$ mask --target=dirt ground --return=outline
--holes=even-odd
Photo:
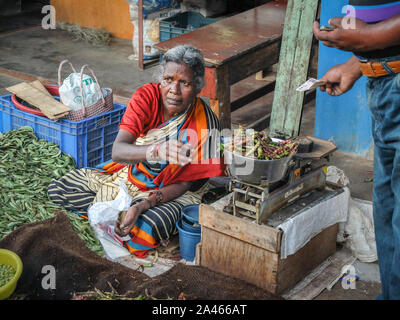
[[[218,300],[282,300],[282,298],[242,281],[219,274],[202,267],[185,265],[180,263],[165,273],[153,278],[149,277],[138,270],[136,271],[102,258],[88,249],[73,229],[66,215],[58,212],[55,217],[41,222],[24,225],[13,232],[0,241],[0,247],[15,251],[20,256],[23,263],[23,272],[13,298],[22,297],[29,300],[46,299],[72,299],[76,293],[97,289],[106,292],[114,291],[120,295],[150,299],[157,299]],[[43,283],[50,284],[47,272],[42,272],[44,266],[53,266],[55,270],[55,289],[49,288],[44,288]]]

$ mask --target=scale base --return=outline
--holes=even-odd
[[[324,189],[326,184],[326,175],[323,166],[313,171],[306,173],[302,176],[289,178],[289,182],[271,192],[269,187],[264,187],[261,185],[252,185],[233,179],[230,185],[230,191],[233,191],[232,204],[234,216],[245,216],[256,220],[256,223],[260,224],[264,223],[272,214],[293,201],[305,194],[315,189]]]

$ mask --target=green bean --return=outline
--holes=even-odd
[[[53,217],[55,211],[62,211],[67,214],[74,230],[82,236],[87,246],[101,256],[104,252],[88,222],[77,215],[64,209],[50,200],[47,193],[48,186],[51,181],[60,177],[75,168],[74,160],[70,155],[64,154],[56,144],[37,138],[31,127],[22,127],[17,130],[13,130],[0,135],[0,183],[2,187],[0,193],[0,240],[15,229],[27,223],[41,221]]]
[[[10,265],[0,264],[0,287],[1,287],[8,283],[14,276],[16,272]]]

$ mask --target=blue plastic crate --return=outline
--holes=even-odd
[[[125,105],[114,103],[114,110],[79,121],[73,121],[66,119],[62,119],[54,121],[44,117],[31,114],[16,108],[11,101],[11,94],[0,97],[0,132],[3,133],[25,126],[31,126],[38,138],[57,144],[63,152],[70,155],[74,158],[77,168],[92,167],[111,159],[112,146],[119,130],[119,123],[126,109]]]
[[[221,19],[217,18],[206,18],[201,14],[197,12],[192,12],[188,11],[188,12],[179,13],[169,18],[164,19],[159,21],[159,41],[161,42],[181,35],[215,22]]]

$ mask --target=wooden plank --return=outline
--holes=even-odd
[[[37,89],[44,93],[52,98],[53,98],[53,97],[44,86],[39,80],[36,80],[30,83],[30,84]]]
[[[313,238],[302,248],[294,254],[289,256],[285,259],[280,259],[277,276],[277,284],[278,282],[277,292],[279,293],[293,286],[322,262],[336,251],[336,240],[338,228],[338,224],[334,224],[324,230]]]
[[[52,97],[44,93],[40,90],[32,86],[31,84],[25,82],[6,88],[6,89],[25,101],[38,108],[50,119],[53,120],[63,117],[67,112],[71,111],[71,108],[59,102]]]
[[[276,80],[276,76],[278,64],[276,63],[256,73],[255,79],[261,81],[267,81],[269,82],[274,81]]]
[[[298,67],[300,63],[301,69],[291,75],[291,90],[288,92],[296,92],[297,84],[302,84],[307,79],[310,63],[311,53],[313,41],[313,34],[312,30],[313,24],[316,18],[319,2],[318,0],[303,0],[302,13],[300,21],[299,31],[297,37],[298,44],[302,44],[304,47],[298,47],[295,53],[294,62],[295,67],[294,72]],[[299,134],[304,98],[304,93],[292,96],[296,99],[295,103],[290,105],[291,107],[287,109],[288,113],[287,119],[290,120],[285,122],[285,132],[293,132],[291,136]]]
[[[203,226],[202,229],[201,252],[201,266],[205,266],[211,270],[240,279],[269,291],[275,293],[277,285],[276,281],[279,255],[278,253],[274,253],[225,234],[216,231]]]
[[[311,300],[318,296],[324,289],[330,290],[336,283],[342,275],[342,268],[347,265],[351,265],[355,262],[356,258],[352,256],[351,251],[343,250],[339,250],[329,257],[297,284],[294,287],[287,291],[282,295],[285,299],[292,300]]]
[[[280,248],[282,232],[281,230],[270,227],[266,225],[259,225],[255,223],[251,223],[241,218],[233,216],[217,210],[210,206],[201,203],[199,210],[199,223],[203,226],[238,239],[242,241],[275,253],[280,252]]]
[[[283,130],[284,123],[286,119],[286,109],[291,106],[287,106],[287,100],[285,96],[288,92],[288,82],[290,81],[292,73],[294,61],[294,55],[297,46],[296,39],[300,16],[299,7],[295,8],[296,4],[295,0],[289,0],[286,11],[285,26],[283,31],[281,48],[275,89],[274,94],[273,106],[271,112],[269,131],[270,136],[275,137],[285,137]],[[298,6],[302,5],[303,0],[297,1]]]
[[[53,99],[54,99],[52,95],[49,92],[39,80],[36,80],[32,82],[31,81],[30,85],[39,90],[45,94]],[[63,118],[63,117],[68,115],[70,111],[68,111],[57,115],[57,118]]]
[[[313,23],[316,17],[319,0],[288,0],[285,22],[285,26],[282,37],[282,45],[280,54],[279,65],[274,96],[273,108],[271,114],[270,135],[274,137],[279,137],[290,138],[298,135],[299,131],[304,100],[304,92],[297,92],[296,88],[306,80],[310,61],[313,36],[312,29]]]
[[[31,85],[45,94],[53,99],[54,99],[52,95],[49,92],[39,80],[36,80],[30,83],[30,85]],[[68,111],[57,115],[57,118],[63,118],[63,117],[68,115],[70,111]]]

